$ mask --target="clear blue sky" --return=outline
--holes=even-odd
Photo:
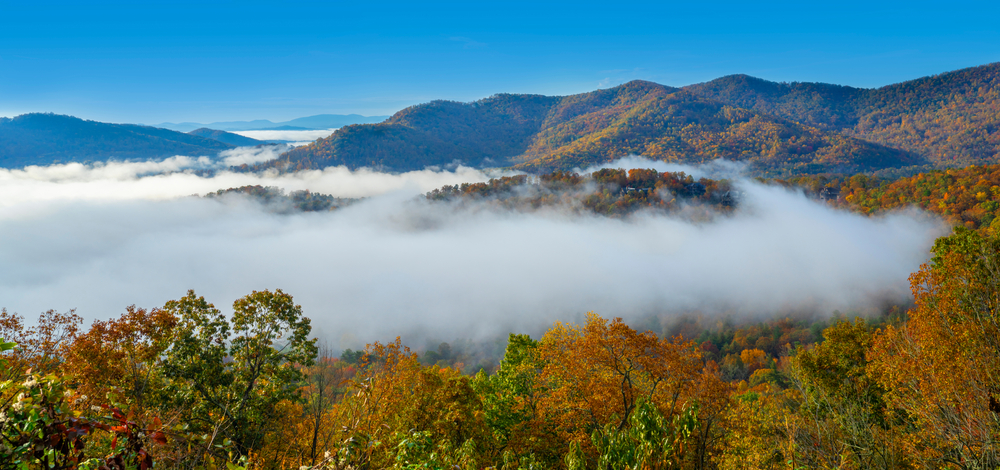
[[[776,81],[818,81],[864,87],[872,87],[1000,60],[1000,2],[762,2],[496,2],[344,2],[172,1],[66,2],[0,0],[0,117],[39,111],[63,113],[100,121],[144,123],[265,119],[277,121],[321,113],[381,115],[430,99],[475,100],[498,92],[572,94],[640,78],[678,87],[740,72]]]

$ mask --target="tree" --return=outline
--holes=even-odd
[[[104,321],[94,321],[89,330],[77,336],[68,349],[65,369],[71,371],[79,382],[77,391],[94,399],[103,400],[108,393],[116,393],[116,401],[127,402],[141,413],[145,411],[156,393],[162,388],[159,366],[160,357],[169,346],[177,318],[165,310],[155,309],[149,311],[133,306],[128,306],[121,318]]]
[[[790,362],[788,376],[799,399],[796,414],[799,424],[795,438],[798,451],[813,465],[838,465],[846,460],[861,468],[904,468],[910,459],[897,437],[905,433],[903,422],[894,410],[887,407],[884,400],[885,390],[868,372],[867,356],[873,341],[873,334],[865,320],[857,317],[854,322],[840,321],[823,331],[824,341],[809,349],[801,349]]]
[[[869,373],[887,390],[886,399],[890,405],[904,410],[921,429],[911,451],[930,465],[959,468],[997,468],[1000,464],[1000,318],[1000,237],[984,238],[975,232],[958,228],[953,236],[939,239],[932,250],[935,256],[909,279],[917,305],[908,312],[908,320],[904,326],[897,328],[890,326],[876,335],[870,354]]]
[[[23,317],[15,313],[10,313],[5,309],[0,309],[0,336],[19,345],[17,349],[11,352],[7,367],[0,371],[0,380],[8,380],[20,375],[29,369],[36,373],[49,373],[57,371],[64,361],[70,344],[74,341],[82,319],[73,309],[63,314],[52,309],[42,313],[35,326],[25,327]]]
[[[545,363],[539,382],[546,392],[539,405],[541,415],[553,421],[565,443],[574,442],[586,443],[591,433],[608,425],[620,431],[628,427],[630,417],[642,400],[649,401],[666,420],[671,420],[696,402],[695,385],[703,366],[699,352],[694,343],[680,339],[660,339],[651,332],[639,333],[617,318],[610,322],[591,312],[583,327],[558,323],[549,330],[540,342],[540,357]]]
[[[482,369],[471,383],[482,400],[486,423],[492,431],[496,447],[493,451],[494,457],[501,456],[507,461],[531,458],[545,462],[555,461],[560,457],[555,430],[539,413],[538,402],[544,392],[537,384],[539,375],[545,364],[539,357],[538,343],[527,335],[511,333],[505,352],[496,374],[488,375]]]
[[[231,323],[212,305],[191,291],[180,300],[167,302],[163,309],[179,318],[171,348],[167,351],[164,367],[165,375],[173,381],[170,392],[178,406],[185,411],[184,421],[200,432],[219,434],[232,441],[238,453],[244,455],[262,445],[264,436],[278,404],[284,400],[297,401],[301,399],[298,389],[304,379],[300,366],[312,366],[316,356],[315,339],[308,339],[311,328],[309,319],[302,316],[301,307],[293,303],[292,297],[279,289],[274,292],[256,291],[234,302]]]

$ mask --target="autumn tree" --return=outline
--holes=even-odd
[[[339,418],[336,426],[343,431],[334,450],[339,464],[359,468],[405,468],[409,465],[442,468],[458,465],[464,468],[493,466],[485,449],[491,446],[492,436],[484,421],[481,401],[472,386],[470,377],[462,375],[457,369],[421,365],[416,354],[403,346],[398,339],[388,344],[376,343],[369,345],[345,399],[337,406]]]
[[[873,335],[865,319],[856,318],[854,322],[840,321],[823,331],[824,341],[810,348],[803,348],[790,360],[787,375],[798,398],[795,418],[798,423],[795,439],[798,453],[804,461],[817,466],[839,465],[847,460],[859,468],[901,468],[911,463],[898,437],[906,432],[905,421],[894,409],[888,408],[884,400],[885,388],[869,375],[867,356],[872,346]]]
[[[695,383],[702,369],[699,351],[692,341],[661,339],[651,332],[639,333],[617,318],[610,322],[591,312],[584,326],[557,323],[543,337],[539,345],[540,356],[545,362],[539,384],[547,390],[539,403],[541,414],[552,420],[565,442],[588,443],[593,432],[610,424],[613,429],[623,430],[628,427],[630,417],[641,401],[649,401],[668,422],[696,403]]]
[[[72,372],[79,383],[78,392],[101,401],[111,392],[116,400],[134,406],[138,412],[143,412],[163,386],[159,361],[169,345],[178,318],[165,310],[155,309],[149,311],[132,305],[117,319],[93,322],[89,330],[77,336],[68,350],[66,369]]]
[[[6,367],[0,370],[0,380],[8,380],[16,377],[30,369],[34,372],[46,374],[57,371],[65,360],[70,344],[74,341],[83,319],[72,310],[65,313],[49,310],[40,314],[35,325],[26,327],[23,316],[0,308],[0,337],[18,344],[18,348],[10,352]]]
[[[917,306],[908,313],[908,321],[901,327],[888,327],[876,335],[870,355],[869,372],[885,390],[888,403],[905,411],[920,428],[911,452],[929,465],[954,468],[995,468],[1000,466],[1000,309],[1000,237],[985,238],[969,230],[958,229],[954,235],[938,240],[933,247],[934,258],[909,278]]]

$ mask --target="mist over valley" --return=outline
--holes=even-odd
[[[70,164],[0,171],[3,260],[7,265],[0,294],[9,310],[30,314],[52,308],[62,311],[72,309],[88,320],[106,318],[133,304],[153,308],[192,289],[221,306],[252,290],[280,288],[296,296],[317,329],[334,347],[359,348],[366,342],[402,335],[413,338],[489,338],[511,331],[539,331],[556,320],[579,319],[587,310],[634,320],[669,317],[694,312],[761,319],[779,313],[828,315],[836,309],[864,311],[883,302],[907,298],[906,276],[926,260],[931,242],[945,231],[940,219],[915,211],[868,217],[835,209],[796,190],[766,185],[739,176],[740,167],[721,163],[689,168],[634,157],[605,165],[610,168],[654,168],[699,176],[728,176],[742,196],[738,206],[726,213],[694,201],[675,212],[641,210],[619,218],[579,210],[572,201],[531,210],[507,207],[491,199],[435,202],[421,195],[444,186],[479,183],[514,173],[490,172],[463,167],[392,174],[338,167],[289,173],[197,172],[240,156],[231,152],[220,162],[182,157],[147,163]],[[341,208],[319,212],[275,212],[260,201],[235,194],[219,198],[197,197],[219,189],[253,185],[363,199]]]

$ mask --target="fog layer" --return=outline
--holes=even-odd
[[[484,206],[429,203],[414,196],[440,185],[486,180],[489,175],[470,169],[416,172],[394,175],[338,168],[280,176],[220,173],[210,178],[187,173],[140,176],[151,171],[140,164],[111,164],[94,167],[70,164],[0,172],[0,305],[30,316],[46,309],[75,309],[88,320],[116,316],[129,304],[153,308],[192,289],[223,309],[252,290],[281,288],[292,294],[320,331],[345,348],[418,331],[438,337],[493,335],[579,317],[591,309],[605,316],[669,315],[694,309],[752,314],[801,309],[824,312],[866,305],[877,297],[907,295],[907,276],[926,260],[933,240],[944,232],[940,222],[917,212],[870,218],[829,208],[794,192],[741,180],[742,200],[735,214],[701,224],[660,215],[642,214],[624,220],[546,210],[519,213]],[[275,185],[287,190],[308,189],[344,197],[375,196],[330,213],[273,214],[250,200],[180,197],[245,184]],[[653,166],[638,159],[627,166]],[[197,160],[163,165],[198,165]]]
[[[333,129],[317,130],[261,130],[233,131],[233,133],[258,140],[267,141],[272,141],[287,142],[295,146],[308,144],[315,140],[329,137],[338,129],[334,128]]]

